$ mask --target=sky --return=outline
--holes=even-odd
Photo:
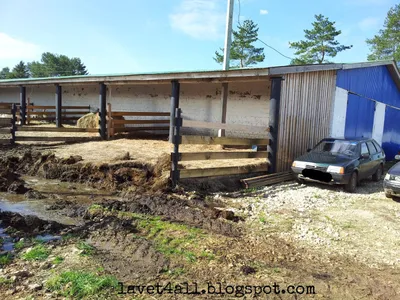
[[[167,72],[172,71],[217,70],[223,67],[213,60],[215,51],[224,46],[227,0],[63,0],[0,0],[0,69],[4,67],[12,67],[21,60],[27,62],[40,59],[42,52],[50,52],[80,58],[91,74]],[[338,54],[332,61],[341,63],[366,61],[369,50],[365,40],[374,36],[382,27],[388,10],[396,4],[396,0],[279,0],[235,0],[233,26],[234,30],[240,20],[253,19],[259,26],[259,38],[288,57],[293,57],[293,50],[289,48],[289,43],[303,39],[305,29],[310,29],[315,14],[322,14],[336,22],[336,27],[343,32],[337,39],[345,45],[353,45],[352,49]],[[255,67],[281,66],[290,64],[290,60],[257,41],[256,47],[264,47],[265,61]]]

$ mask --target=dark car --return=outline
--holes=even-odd
[[[327,138],[320,141],[312,150],[308,150],[308,153],[295,159],[292,165],[292,169],[298,182],[313,181],[330,184],[337,184],[344,185],[347,192],[354,192],[359,181],[372,175],[373,181],[379,181],[383,173],[385,161],[385,154],[382,149],[376,141],[372,139],[345,139]]]
[[[383,184],[386,197],[390,198],[395,197],[400,197],[400,162],[399,162],[393,166],[388,172],[385,177],[384,182]],[[395,158],[396,160],[400,160],[400,151],[399,153]]]

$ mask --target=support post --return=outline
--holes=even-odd
[[[26,87],[22,86],[20,88],[20,115],[21,125],[25,125],[26,123]]]
[[[112,116],[111,109],[111,103],[108,103],[107,106],[107,138],[109,139],[114,135],[113,128]]]
[[[227,102],[229,90],[229,86],[228,83],[222,83],[221,102],[221,123],[225,124],[226,122],[227,106]],[[218,137],[224,137],[225,135],[225,130],[223,129],[219,129],[218,133]]]
[[[279,126],[280,105],[281,89],[281,85],[283,78],[281,77],[271,77],[271,94],[270,98],[269,119],[269,126],[270,140],[270,144],[268,148],[268,157],[270,162],[270,166],[267,173],[275,173],[277,169],[276,167],[277,155],[278,136]]]
[[[180,87],[180,83],[176,80],[171,81],[172,86],[170,114],[170,118],[169,137],[169,142],[173,143],[174,127],[175,125],[176,109],[179,108],[179,101]]]
[[[178,166],[178,164],[180,160],[179,146],[181,143],[180,129],[182,126],[181,108],[177,108],[175,112],[175,124],[173,128],[173,134],[172,141],[174,146],[174,150],[171,156],[171,173],[170,177],[172,182],[172,186],[174,189],[177,185],[180,178],[180,172]]]
[[[56,118],[56,127],[60,128],[61,126],[62,128],[62,88],[58,83],[56,86],[55,102]]]
[[[100,83],[99,88],[100,88],[99,97],[100,104],[99,105],[100,109],[99,112],[99,123],[100,127],[99,132],[102,139],[105,140],[107,139],[107,135],[106,124],[107,126],[106,119],[106,113],[107,115],[106,109],[107,105],[106,100],[106,96],[107,88],[105,84],[104,83]]]
[[[17,115],[16,117],[17,112],[17,108],[15,102],[13,105],[12,103],[12,107],[11,111],[12,115],[11,128],[11,138],[10,142],[12,146],[13,145],[15,144],[16,137],[15,133],[17,128],[16,127],[16,121]]]

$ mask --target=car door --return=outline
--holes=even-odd
[[[360,179],[362,179],[366,178],[371,175],[372,175],[372,170],[373,168],[369,151],[366,143],[362,141],[361,146],[361,155],[359,159],[360,163],[359,169],[359,173]],[[364,155],[368,155],[368,157],[363,157]]]
[[[381,161],[382,161],[381,154],[382,153],[379,153],[372,141],[368,141],[367,143],[367,147],[368,147],[370,153],[371,161],[372,174],[374,174],[380,165]]]

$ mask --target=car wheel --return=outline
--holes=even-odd
[[[348,183],[345,185],[345,189],[347,192],[352,193],[356,190],[357,185],[357,181],[358,177],[356,172],[353,172]]]
[[[385,193],[385,196],[388,198],[393,198],[393,196],[389,193]]]
[[[295,181],[299,184],[305,184],[305,180],[304,180],[300,178],[296,175],[295,177]]]
[[[381,180],[383,172],[383,167],[382,165],[380,166],[379,167],[373,175],[372,177],[373,181],[377,182]]]

